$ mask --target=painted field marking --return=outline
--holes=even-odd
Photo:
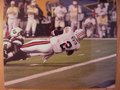
[[[86,54],[78,54],[78,56],[84,56]]]
[[[115,84],[112,85],[107,87],[108,88],[115,88]]]
[[[97,50],[94,52],[98,53],[102,51],[101,50]]]
[[[69,66],[64,67],[53,70],[41,73],[32,75],[30,76],[25,77],[13,80],[9,81],[7,81],[5,82],[5,86],[16,84],[22,82],[29,80],[38,78],[44,76],[45,76],[56,73],[60,72],[74,68],[86,65],[98,62],[102,61],[106,59],[112,58],[116,56],[116,54],[112,54],[112,55],[107,56],[96,59],[93,59],[93,60],[82,63],[76,64]]]
[[[30,64],[30,66],[36,66],[40,64],[38,64]]]

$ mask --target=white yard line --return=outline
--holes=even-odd
[[[112,85],[107,87],[108,88],[115,88],[115,84]]]
[[[98,62],[103,61],[103,60],[112,58],[116,56],[116,54],[112,54],[112,55],[107,56],[96,59],[91,60],[83,63],[76,64],[69,66],[64,67],[53,70],[41,73],[32,75],[30,76],[25,77],[13,80],[9,81],[7,81],[5,82],[5,86],[11,85],[22,82],[29,80],[38,78],[44,76],[56,73],[60,72],[74,68],[86,65]]]

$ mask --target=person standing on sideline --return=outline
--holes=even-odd
[[[91,13],[88,17],[89,18],[86,18],[84,23],[83,26],[86,31],[86,35],[88,38],[93,37],[94,32],[96,28],[96,21],[94,17],[93,17]]]
[[[58,3],[60,4],[55,8],[54,14],[55,12],[55,28],[61,27],[62,28],[66,27],[65,26],[65,16],[67,12],[66,6],[65,8],[62,3]]]
[[[75,30],[75,27],[77,27],[78,21],[78,15],[82,13],[82,10],[80,5],[77,4],[79,3],[75,0],[73,0],[72,4],[68,7],[68,11],[70,16],[70,19],[72,30]]]
[[[117,17],[116,8],[115,7],[111,10],[110,15],[111,13],[110,18],[111,23],[110,21],[111,28],[110,33],[111,38],[112,38],[116,37],[117,33],[117,25],[116,27],[117,23]]]
[[[8,29],[8,33],[10,33],[13,28],[17,27],[17,22],[18,14],[19,12],[18,7],[15,6],[15,1],[11,1],[10,4],[10,6],[7,10],[7,17]]]
[[[30,31],[32,28],[32,37],[36,36],[35,35],[35,34],[37,23],[38,9],[36,7],[36,2],[31,2],[31,3],[27,8],[27,16],[28,16],[26,30],[26,36],[29,37],[30,35]]]

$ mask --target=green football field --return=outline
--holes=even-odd
[[[109,81],[113,81],[115,80],[116,54],[116,40],[110,39],[99,39],[101,40],[96,39],[88,40],[90,39],[86,39],[80,42],[81,46],[80,50],[76,51],[73,55],[69,56],[68,57],[65,53],[57,54],[53,55],[46,63],[43,63],[43,61],[41,57],[40,56],[32,57],[26,60],[17,61],[9,62],[5,67],[5,87],[10,88],[29,88],[39,89],[37,88],[46,89],[71,89],[88,88],[95,87]]]

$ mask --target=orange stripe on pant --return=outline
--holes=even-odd
[[[25,44],[20,48],[24,48],[37,45],[48,44],[51,42],[49,41],[41,41],[37,42],[33,42]]]

